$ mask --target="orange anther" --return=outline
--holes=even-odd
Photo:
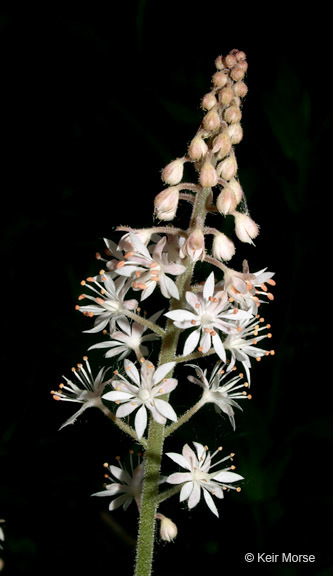
[[[78,300],[81,300],[87,297],[86,296],[85,294],[81,294],[78,298]]]
[[[53,399],[57,401],[61,400],[60,396],[56,395],[58,394],[53,394]]]
[[[274,295],[271,293],[267,293],[267,297],[270,301],[274,300]]]
[[[128,260],[129,259],[133,257],[134,253],[135,252],[131,252],[131,251],[129,252],[124,255],[124,258]]]
[[[273,279],[269,279],[266,281],[269,285],[274,286],[276,285],[276,283]]]
[[[118,269],[122,268],[125,264],[125,261],[119,261],[117,264],[116,268]]]

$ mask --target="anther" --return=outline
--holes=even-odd
[[[238,493],[241,492],[241,488],[239,487],[237,487],[236,490]]]
[[[191,324],[194,325],[196,325],[197,321],[195,320],[191,320]]]
[[[78,298],[78,300],[81,300],[87,297],[86,296],[85,294],[81,294]]]
[[[257,358],[256,356],[256,361],[259,362],[261,361],[261,357],[259,355]]]
[[[274,286],[276,285],[276,283],[273,279],[269,279],[266,281],[269,285]]]
[[[107,468],[109,465],[106,461],[104,464],[103,462],[103,467]]]
[[[247,399],[250,400],[252,399],[252,395],[250,394],[248,394]]]
[[[80,283],[81,286],[84,286],[86,283],[85,279],[84,281],[83,279]]]
[[[122,268],[125,264],[125,261],[119,261],[116,266],[117,270],[118,269]]]
[[[267,298],[271,301],[275,300],[274,299],[274,295],[271,293],[267,293]]]

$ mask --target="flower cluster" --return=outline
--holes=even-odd
[[[88,407],[98,407],[118,427],[146,449],[145,458],[134,468],[131,460],[130,471],[118,461],[118,466],[106,465],[108,483],[95,496],[112,496],[110,511],[122,506],[126,510],[133,499],[140,510],[149,508],[150,522],[140,523],[140,530],[151,531],[149,538],[153,537],[155,519],[161,520],[160,536],[167,541],[172,541],[178,532],[175,523],[156,510],[160,503],[179,492],[181,502],[187,501],[189,509],[195,508],[202,497],[213,514],[219,515],[213,496],[219,500],[244,477],[234,472],[235,466],[219,467],[222,463],[233,459],[233,453],[213,463],[221,447],[212,454],[204,444],[193,442],[194,450],[186,443],[181,453],[167,452],[167,456],[185,471],[176,471],[164,477],[159,474],[165,439],[211,403],[218,413],[226,416],[232,427],[236,427],[235,409],[242,410],[239,401],[253,397],[248,392],[251,381],[252,360],[275,354],[273,350],[262,347],[263,341],[273,336],[260,310],[275,298],[270,290],[276,284],[267,268],[252,273],[245,259],[241,271],[228,266],[236,250],[234,240],[253,245],[260,228],[250,217],[244,193],[238,179],[235,147],[242,139],[242,101],[248,90],[244,80],[248,65],[244,52],[233,49],[227,56],[216,58],[211,90],[202,99],[203,119],[184,156],[171,161],[162,171],[161,176],[166,187],[155,196],[154,205],[156,219],[169,223],[142,229],[121,226],[116,231],[123,233],[117,241],[105,238],[104,254],[96,254],[104,269],[82,281],[77,310],[94,322],[85,332],[99,340],[88,347],[92,354],[103,351],[105,366],[98,366],[95,377],[87,358],[73,370],[74,379],[66,379],[53,394],[54,399],[80,403],[81,407],[62,426],[72,423]],[[172,395],[176,388],[185,394],[189,384],[202,392],[198,401],[182,414]],[[234,218],[234,237],[207,224],[206,220],[217,216]],[[190,208],[189,226],[184,229],[168,224],[177,217],[178,205],[183,200]],[[194,169],[194,181],[184,182],[185,164]],[[210,374],[203,364],[207,356],[216,360]],[[150,315],[141,308],[150,302],[152,307]],[[159,490],[161,484],[170,484],[171,488]]]

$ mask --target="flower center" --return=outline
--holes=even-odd
[[[138,394],[138,398],[143,402],[144,402],[148,401],[151,397],[150,391],[144,388],[142,390],[141,388]]]
[[[207,313],[203,313],[200,318],[200,320],[201,326],[205,327],[209,327],[212,326],[213,322],[213,318],[211,314]]]
[[[206,473],[199,469],[194,469],[194,470],[192,473],[192,477],[194,482],[207,482],[209,479],[209,474]]]

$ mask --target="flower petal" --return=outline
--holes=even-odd
[[[160,414],[166,418],[175,422],[178,420],[177,416],[174,410],[170,404],[164,400],[160,399],[155,399],[154,401],[156,408]]]
[[[191,466],[187,459],[182,455],[177,453],[172,453],[174,452],[165,454],[169,457],[176,463],[182,467],[190,471],[191,471]]]
[[[242,476],[233,472],[225,471],[223,471],[223,470],[219,472],[213,477],[214,481],[218,481],[224,483],[224,482],[229,483],[244,479]]]
[[[178,472],[180,473],[174,473],[168,476],[166,480],[168,483],[173,484],[178,484],[193,480],[192,479],[192,475],[188,472],[184,473]]]
[[[147,424],[147,411],[144,405],[142,405],[140,409],[138,411],[135,418],[135,423],[134,421],[135,429],[139,440],[141,438],[146,428]]]
[[[153,378],[153,384],[158,384],[164,378],[165,378],[168,373],[171,372],[174,367],[176,363],[177,362],[168,362],[158,367],[154,373]]]
[[[205,500],[207,505],[212,512],[218,517],[219,517],[218,511],[212,497],[208,491],[204,488],[203,489],[204,498]]]
[[[187,355],[191,353],[196,347],[199,341],[200,337],[200,332],[201,332],[200,328],[195,330],[187,337],[184,347],[183,354],[183,355]]]
[[[188,506],[190,509],[194,507],[199,503],[201,494],[201,488],[200,484],[196,483],[193,483],[193,489],[189,497],[188,502]]]
[[[203,294],[204,299],[207,301],[209,298],[213,296],[215,287],[215,281],[214,272],[211,272],[211,273],[208,277],[204,285]]]
[[[194,483],[192,481],[185,483],[181,490],[180,495],[180,502],[181,502],[189,498],[192,492],[194,487]]]

